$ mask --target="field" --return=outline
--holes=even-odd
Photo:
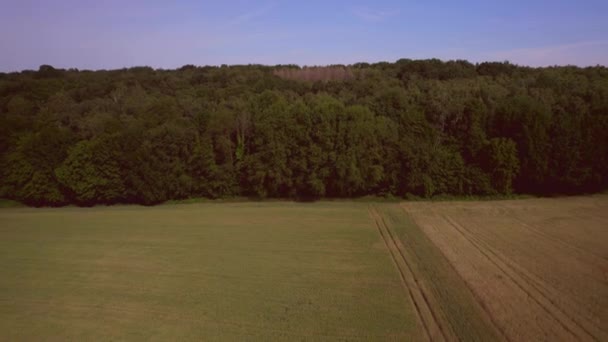
[[[603,196],[561,199],[548,199],[468,203],[464,202],[436,203],[409,203],[400,205],[447,259],[466,283],[502,335],[509,340],[608,340],[608,235],[608,198]]]
[[[607,340],[608,309],[608,196],[574,198],[484,202],[425,202],[385,203],[324,202],[206,203],[180,204],[151,207],[128,206],[54,209],[0,208],[0,340],[417,340]]]

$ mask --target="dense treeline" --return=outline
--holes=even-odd
[[[504,63],[481,63],[401,60],[395,63],[360,64],[327,68],[302,70],[295,66],[241,66],[203,67],[185,66],[177,70],[155,70],[145,67],[108,71],[61,70],[42,65],[39,70],[0,75],[0,196],[35,205],[118,203],[158,203],[172,198],[241,196],[295,198],[347,197],[367,195],[485,195],[519,193],[545,194],[594,192],[608,188],[608,69],[601,67],[526,68]]]

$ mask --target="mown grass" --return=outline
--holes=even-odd
[[[412,307],[404,293],[397,273],[370,219],[365,205],[356,203],[201,203],[150,207],[128,206],[48,209],[0,208],[0,340],[15,341],[38,340],[374,340],[412,340],[421,337]]]
[[[500,336],[483,310],[476,301],[473,294],[464,281],[441,252],[424,233],[398,205],[385,205],[379,207],[387,225],[401,241],[412,259],[410,264],[420,279],[429,289],[437,304],[432,308],[437,310],[438,316],[448,320],[450,330],[462,341],[493,341],[500,340]]]

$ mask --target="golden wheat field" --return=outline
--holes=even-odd
[[[544,199],[486,202],[406,203],[401,206],[456,270],[501,335],[510,340],[608,340],[608,198],[603,196],[557,199]]]

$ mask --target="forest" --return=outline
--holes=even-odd
[[[371,196],[418,197],[529,194],[540,196],[600,192],[608,188],[608,68],[600,66],[583,68],[571,66],[536,68],[519,66],[504,62],[470,63],[466,61],[415,60],[403,59],[393,63],[363,63],[310,68],[291,65],[184,66],[174,71],[141,67],[116,70],[57,69],[46,64],[35,70],[0,74],[0,196],[34,206],[47,206],[131,203],[151,205],[175,199],[244,197],[306,200]]]

